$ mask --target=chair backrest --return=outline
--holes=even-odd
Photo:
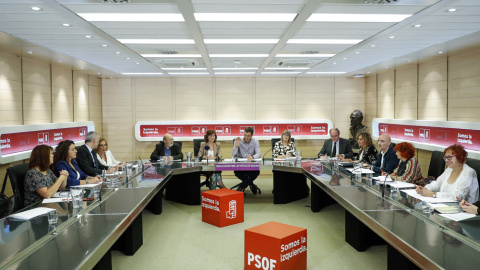
[[[22,209],[24,206],[24,186],[25,176],[28,170],[29,170],[28,163],[25,163],[17,165],[7,168],[7,173],[11,184],[15,199],[14,208],[15,211]]]
[[[174,143],[179,145],[180,146],[180,150],[182,150],[182,141],[175,141]]]
[[[477,179],[479,183],[479,187],[480,185],[480,160],[474,159],[467,159],[466,164],[470,167],[476,171],[477,175]]]
[[[436,179],[437,178],[444,172],[445,168],[445,161],[443,158],[443,152],[441,151],[432,151],[429,167],[427,176],[432,176]]]
[[[205,139],[195,139],[193,140],[194,150],[194,156],[195,158],[198,154],[201,142],[205,141],[203,140]]]

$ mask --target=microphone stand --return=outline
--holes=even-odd
[[[265,162],[265,155],[269,152],[273,150],[275,148],[270,148],[263,156],[262,161],[263,159],[263,166]]]

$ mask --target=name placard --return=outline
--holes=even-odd
[[[250,171],[259,170],[260,168],[260,164],[258,163],[216,163],[215,166],[215,170],[218,171],[234,171],[232,170],[239,171]]]
[[[71,140],[79,144],[83,143],[88,132],[94,130],[94,124],[91,120],[86,122],[55,123],[49,124],[28,125],[8,126],[0,127],[0,164],[8,163],[29,158],[31,151],[35,146],[43,144],[51,146],[56,146],[60,141],[67,140]]]
[[[138,141],[159,141],[163,139],[164,134],[169,133],[177,140],[182,141],[191,141],[195,138],[201,138],[206,134],[207,130],[215,130],[218,138],[222,140],[230,140],[243,135],[244,131],[246,127],[252,127],[254,131],[254,137],[260,140],[269,140],[272,138],[279,138],[284,130],[289,130],[293,138],[298,139],[325,139],[329,138],[328,132],[333,126],[331,120],[327,119],[316,119],[312,120],[263,120],[241,121],[144,121],[140,121],[135,124],[135,136]]]
[[[406,141],[412,143],[416,148],[434,151],[435,150],[442,151],[447,147],[454,144],[461,144],[469,153],[469,157],[476,158],[480,158],[480,123],[476,122],[444,121],[411,120],[391,119],[386,119],[376,118],[372,120],[373,134],[373,138],[376,139],[383,134],[387,134],[391,137],[393,142],[397,143]]]

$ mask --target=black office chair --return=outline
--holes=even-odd
[[[271,140],[272,148],[272,150],[275,146],[276,142],[280,141],[281,138],[272,138]],[[294,142],[295,142],[294,138],[291,138],[291,141]],[[272,158],[273,156],[273,149],[272,151]]]
[[[480,185],[480,160],[474,159],[469,159],[471,158],[467,159],[466,164],[470,167],[475,170],[477,175],[477,179],[479,183],[479,187]]]
[[[443,158],[443,152],[441,151],[432,151],[431,158],[428,171],[428,175],[430,178],[430,176],[436,179],[444,172],[445,168],[445,161]]]
[[[203,172],[200,172],[201,177],[202,175],[206,177],[206,180],[200,183],[200,187],[204,186],[206,185],[210,190],[211,182],[211,173],[201,171]],[[194,149],[193,154],[194,152],[194,156],[193,158],[197,157],[199,152],[201,143],[204,142],[204,139],[194,139],[193,141]]]
[[[25,176],[28,170],[29,170],[28,163],[24,163],[7,168],[6,173],[10,181],[14,195],[14,207],[13,205],[14,212],[24,208],[24,186]]]

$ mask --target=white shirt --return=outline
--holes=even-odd
[[[447,198],[456,199],[453,197],[457,197],[465,200],[469,203],[473,203],[477,201],[479,196],[479,187],[477,178],[476,171],[467,165],[463,163],[463,169],[461,173],[453,184],[449,184],[447,181],[454,169],[448,168],[439,176],[437,180],[425,186],[428,190],[437,192],[437,197],[442,198]]]
[[[107,161],[103,160],[97,152],[97,158],[100,164],[105,165],[103,166],[108,166],[108,167],[117,165],[121,163],[120,161],[115,160],[114,156],[113,155],[110,150],[107,150],[105,154],[106,156]]]

